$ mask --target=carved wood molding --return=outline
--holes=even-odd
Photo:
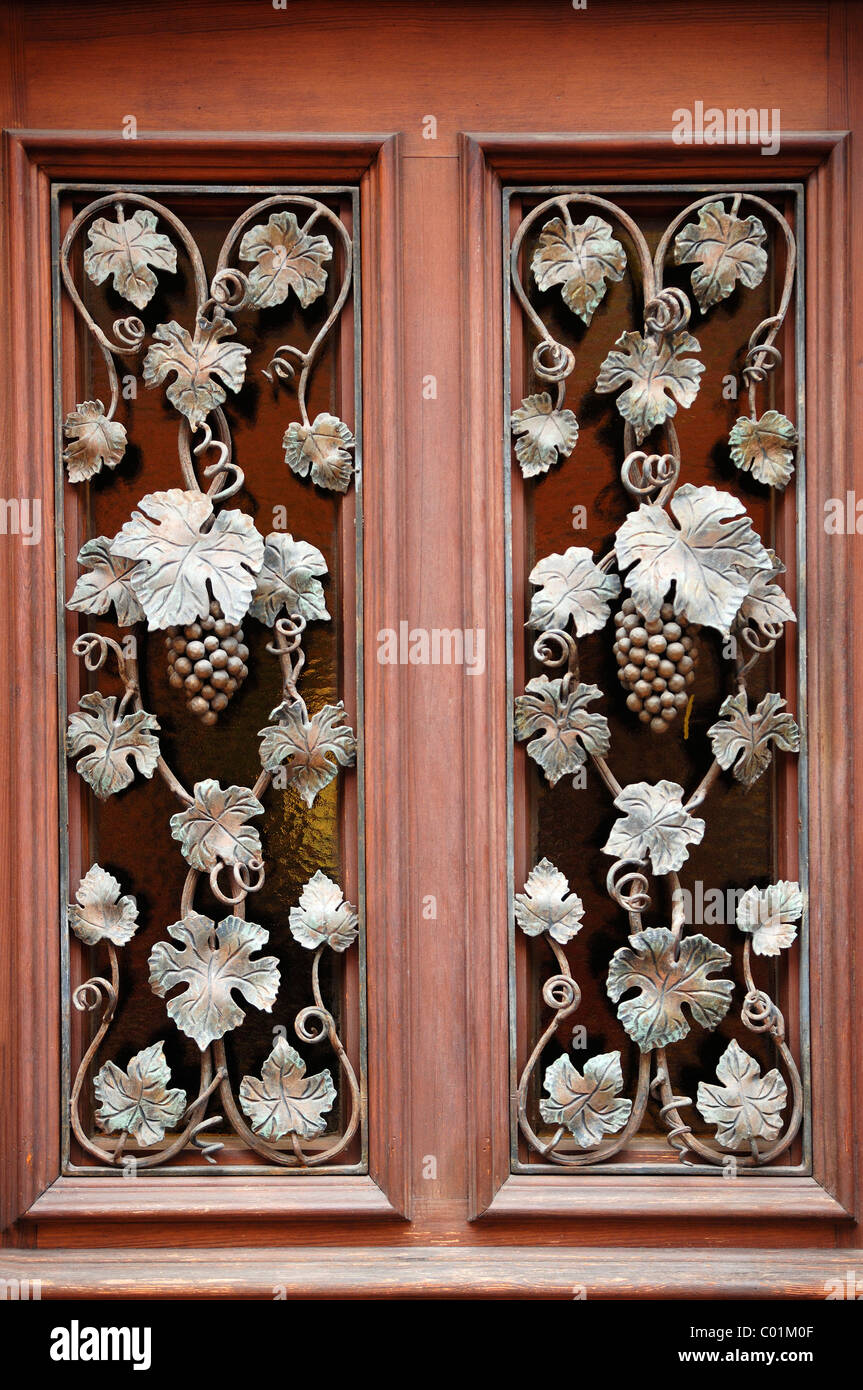
[[[381,298],[397,292],[397,139],[388,135],[160,135],[151,142],[125,142],[111,132],[6,132],[6,206],[13,209],[5,252],[11,314],[18,331],[5,386],[9,394],[9,443],[17,458],[16,485],[31,496],[50,498],[51,417],[50,180],[107,177],[114,183],[169,175],[185,181],[343,179],[360,180],[361,217],[367,222],[362,268],[366,316],[381,310]],[[37,1222],[47,1210],[59,1222],[79,1215],[78,1197],[95,1219],[113,1220],[111,1194],[90,1203],[84,1177],[57,1178],[59,1167],[60,1072],[56,916],[59,893],[56,778],[48,769],[57,749],[57,721],[47,709],[48,738],[36,735],[30,697],[21,685],[6,693],[4,727],[13,800],[28,806],[28,814],[3,821],[4,850],[15,871],[11,911],[16,927],[3,935],[4,980],[29,978],[39,1008],[22,1011],[10,996],[2,1018],[7,1056],[17,1058],[11,1078],[13,1100],[4,1134],[2,1226],[29,1212]],[[392,1217],[405,1205],[404,1149],[391,1138],[394,1106],[384,1135],[377,1098],[382,1087],[398,1095],[385,1067],[403,1075],[401,1048],[390,1043],[369,1083],[370,1176],[308,1177],[305,1196],[282,1194],[275,1203],[282,1218]],[[399,458],[395,409],[399,358],[394,318],[374,323],[370,353],[387,368],[386,390],[368,392],[366,467],[378,480],[369,490],[366,560],[378,564],[389,523],[381,502]],[[25,608],[12,598],[23,582],[19,563],[17,576],[3,556],[3,580],[21,657],[44,690],[56,685],[50,658],[56,647],[56,609],[50,597],[55,578],[49,520],[46,515],[47,545],[28,554],[29,572],[23,578],[31,599]],[[369,1001],[369,1028],[376,1038],[385,1033],[389,1017],[406,1012],[399,997],[405,979],[398,965],[401,944],[383,927],[375,941],[376,967],[385,959]],[[189,1217],[211,1221],[218,1212],[238,1216],[253,1205],[249,1189],[234,1188],[217,1181],[207,1211],[189,1188]],[[379,910],[376,895],[397,895],[401,887],[376,868],[371,858],[367,892],[368,910],[395,924],[400,912]],[[148,1199],[152,1209],[182,1218],[185,1182],[157,1182]],[[380,738],[367,753],[371,785],[385,783],[383,768],[374,770],[374,759],[392,756]],[[366,807],[370,841],[381,833],[377,818],[393,814],[379,801]],[[372,707],[383,698],[374,661],[366,675],[366,699]],[[395,1208],[382,1191],[383,1185],[394,1192]]]
[[[462,137],[466,353],[472,325],[482,321],[488,338],[486,380],[470,382],[466,418],[489,439],[503,438],[498,470],[508,448],[497,391],[488,389],[499,342],[504,246],[489,235],[503,181],[581,185],[589,181],[753,179],[764,174],[764,160],[745,148],[682,149],[663,135],[599,136],[483,134]],[[840,286],[848,283],[847,135],[844,131],[791,134],[770,177],[806,180],[806,252],[817,268],[809,283],[807,380],[809,447],[807,534],[810,555],[809,586],[820,580],[822,593],[839,595],[853,586],[848,552],[827,545],[813,502],[851,487],[849,438],[851,398],[844,309],[839,308]],[[467,1018],[472,1048],[473,1094],[482,1098],[472,1119],[473,1213],[531,1221],[530,1176],[511,1178],[506,1130],[500,1118],[509,1102],[509,1079],[499,1061],[506,1034],[506,963],[500,947],[508,907],[498,891],[473,937]],[[842,1038],[850,1037],[855,985],[834,956],[843,949],[833,932],[815,928],[813,947],[813,1092],[814,1178],[790,1178],[784,1213],[792,1218],[845,1221],[854,1210],[854,1172],[840,1135],[852,1133],[848,1071],[837,1077],[831,1057],[848,1054]],[[809,665],[811,893],[823,921],[855,921],[855,829],[843,812],[856,770],[848,758],[824,759],[824,739],[851,724],[850,682],[829,682],[826,672],[836,650],[850,650],[854,640],[848,612],[834,613],[829,641],[822,625],[812,624]],[[672,1175],[661,1180],[674,1191],[667,1195],[641,1180],[614,1177],[617,1213],[627,1217],[723,1219],[722,1178],[706,1186]],[[561,1219],[600,1212],[605,1204],[586,1176],[543,1180],[550,1210]],[[761,1183],[763,1206],[749,1183],[724,1208],[729,1230],[737,1214],[768,1222],[781,1206],[769,1183]],[[496,794],[481,863],[505,863],[504,813]],[[488,564],[495,575],[503,545],[502,489],[497,481],[488,523]],[[482,749],[496,748],[504,712],[489,703],[482,731]],[[502,246],[492,283],[483,246]],[[828,792],[831,766],[839,768],[843,792]],[[838,852],[845,867],[839,877],[832,870]]]

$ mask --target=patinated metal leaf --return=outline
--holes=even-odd
[[[336,1090],[329,1070],[306,1077],[306,1063],[284,1038],[279,1038],[262,1068],[262,1079],[246,1075],[242,1080],[239,1092],[241,1107],[251,1122],[253,1130],[263,1138],[272,1141],[293,1133],[306,1140],[320,1136],[326,1129],[326,1114],[331,1110],[336,1097]]]
[[[69,925],[78,937],[88,945],[95,945],[105,939],[118,946],[126,944],[134,935],[138,927],[136,899],[131,896],[120,897],[121,887],[119,881],[95,863],[81,880],[75,895],[76,903],[68,906]]]
[[[295,422],[288,426],[283,439],[286,462],[294,473],[302,477],[311,474],[312,481],[321,487],[341,493],[347,492],[355,467],[348,451],[355,448],[355,440],[349,428],[335,416],[325,412],[318,415],[310,426]]]
[[[761,1076],[759,1064],[733,1040],[717,1063],[716,1074],[721,1084],[715,1085],[699,1082],[696,1107],[707,1123],[716,1126],[716,1139],[723,1147],[733,1150],[748,1148],[753,1140],[774,1141],[782,1126],[782,1115],[787,1097],[787,1087],[778,1070],[774,1069]]]
[[[756,955],[779,956],[782,949],[792,946],[797,934],[794,923],[801,918],[804,908],[804,896],[797,881],[780,881],[763,889],[753,887],[744,894],[738,903],[736,921],[740,930],[751,934],[752,948]]]
[[[794,471],[794,454],[799,440],[795,427],[787,417],[775,410],[767,410],[758,421],[747,417],[739,418],[730,432],[729,441],[732,461],[743,471],[750,471],[757,480],[780,490],[785,488]]]
[[[769,223],[737,212],[753,203],[745,188],[712,193],[677,211],[663,233],[637,224],[626,208],[606,202],[626,231],[625,252],[599,218],[574,226],[576,210],[596,200],[575,185],[523,210],[511,227],[508,282],[530,343],[511,417],[514,459],[538,487],[560,491],[550,476],[579,440],[570,387],[582,330],[564,333],[553,302],[558,292],[587,325],[615,279],[639,271],[643,319],[602,350],[595,391],[611,395],[625,425],[620,469],[622,526],[602,557],[575,543],[550,556],[540,545],[528,580],[530,645],[544,672],[516,699],[513,731],[552,783],[583,768],[590,756],[616,807],[604,834],[608,894],[630,920],[628,943],[613,954],[606,984],[621,1025],[643,1054],[631,1103],[623,1098],[620,1053],[605,1053],[587,1063],[548,1041],[581,999],[580,973],[597,953],[584,947],[584,906],[550,857],[536,862],[514,903],[515,923],[555,959],[560,972],[538,982],[547,1017],[539,1020],[529,998],[537,983],[510,981],[519,1014],[512,1110],[519,1144],[541,1162],[573,1171],[617,1155],[627,1167],[629,1133],[644,1135],[643,1109],[654,1093],[673,1157],[722,1167],[729,1149],[742,1148],[752,1169],[786,1156],[807,1111],[802,1080],[781,1011],[771,997],[781,981],[773,968],[759,981],[759,956],[777,957],[796,941],[805,907],[799,884],[782,881],[747,891],[738,910],[745,993],[737,1023],[776,1042],[783,1076],[722,1038],[717,1084],[698,1089],[702,1136],[684,1118],[696,1090],[684,1075],[697,1060],[689,1034],[698,1025],[719,1031],[734,998],[731,949],[687,930],[677,891],[664,908],[650,884],[679,886],[678,876],[700,858],[707,835],[704,801],[724,767],[747,786],[763,773],[777,748],[796,752],[802,739],[780,695],[769,694],[753,668],[766,664],[795,614],[778,557],[762,543],[742,498],[698,478],[686,483],[674,425],[696,401],[705,370],[690,314],[717,306],[729,323],[746,287],[767,283]],[[615,769],[605,720],[585,738],[578,723],[602,692],[577,682],[594,678],[595,661],[581,649],[589,635],[609,626],[616,608],[613,655],[627,710],[657,735],[684,711],[682,737],[692,737],[690,690],[712,629],[733,676],[706,723],[713,757],[687,781],[644,749],[643,767],[629,759]],[[747,324],[739,355],[751,407],[730,431],[731,461],[757,483],[793,490],[797,432],[788,417],[768,408],[772,375],[782,365],[782,339],[799,260],[792,223],[770,208],[781,231],[776,301],[754,329]],[[707,902],[721,893],[705,894],[705,921],[727,919]],[[692,745],[693,769],[702,759],[703,728]],[[786,1090],[795,1102],[783,1124]],[[603,266],[602,238],[612,264]]]
[[[308,542],[296,540],[288,533],[272,532],[265,539],[262,569],[257,577],[253,600],[249,612],[254,617],[272,628],[280,614],[299,615],[308,620],[327,620],[331,617],[326,607],[323,588],[317,576],[327,575],[327,565],[321,552]]]
[[[125,427],[120,422],[107,418],[103,404],[100,400],[80,402],[64,419],[64,433],[69,441],[63,453],[70,483],[87,480],[99,473],[103,467],[115,468],[123,457],[127,440]]]
[[[261,859],[261,843],[258,829],[246,823],[250,817],[263,814],[265,808],[249,789],[237,786],[222,788],[217,780],[207,779],[194,784],[193,804],[172,816],[170,822],[172,836],[180,843],[183,855],[195,870],[208,873],[219,865],[249,865]]]
[[[175,488],[146,495],[111,544],[111,554],[138,562],[127,576],[147,616],[150,630],[191,623],[208,613],[212,596],[221,606],[226,621],[239,624],[247,611],[264,555],[264,543],[248,514],[235,510],[220,511],[213,520],[213,505],[205,494]]]
[[[584,915],[584,906],[578,895],[570,891],[569,881],[547,858],[543,858],[531,871],[526,881],[523,893],[515,895],[515,918],[524,932],[531,937],[546,933],[562,946],[575,937],[581,928]]]
[[[96,1112],[97,1123],[105,1132],[128,1133],[142,1148],[153,1145],[163,1140],[166,1130],[177,1127],[186,1109],[186,1093],[180,1089],[168,1089],[171,1075],[160,1041],[141,1051],[131,1058],[125,1072],[112,1062],[105,1063],[94,1079],[95,1094],[100,1104]]]
[[[283,303],[292,289],[301,304],[305,308],[323,293],[328,276],[322,264],[332,258],[332,246],[324,235],[309,235],[301,231],[296,216],[287,210],[271,214],[267,223],[257,225],[245,233],[240,243],[239,256],[241,260],[257,262],[248,275],[247,303],[257,308],[271,307]]]
[[[542,587],[533,595],[528,626],[534,629],[564,628],[571,618],[577,636],[581,637],[602,628],[610,616],[609,602],[619,596],[621,585],[617,575],[604,572],[595,564],[590,548],[570,547],[562,555],[554,554],[539,561],[529,575],[529,583]]]
[[[616,820],[603,851],[615,858],[645,863],[649,859],[655,873],[661,875],[679,870],[688,857],[688,845],[701,843],[706,822],[690,815],[683,807],[683,787],[667,780],[655,783],[642,782],[626,785],[615,799],[614,805],[625,814]]]
[[[181,920],[167,927],[167,933],[181,945],[177,947],[165,942],[157,943],[149,956],[150,984],[156,994],[164,998],[176,985],[185,985],[186,989],[166,1002],[168,1014],[180,1029],[195,1041],[201,1050],[241,1024],[246,1016],[231,994],[235,989],[250,1004],[266,1012],[271,1011],[280,983],[278,960],[274,957],[251,958],[269,940],[269,933],[259,925],[232,915],[227,917],[216,926],[212,920],[193,911]]]
[[[770,563],[770,569],[756,572],[751,578],[747,594],[742,603],[738,620],[744,623],[754,623],[760,626],[781,627],[786,621],[796,621],[796,617],[789,599],[781,587],[773,582],[777,576],[785,572],[785,567],[772,550],[768,548],[767,553]]]
[[[260,730],[262,764],[265,770],[273,772],[283,765],[288,785],[296,791],[310,807],[320,791],[328,785],[338,773],[338,766],[352,766],[355,760],[356,744],[354,733],[344,722],[344,706],[341,701],[336,705],[326,705],[308,720],[299,704],[280,710],[281,723]]]
[[[746,692],[742,690],[726,698],[719,710],[719,720],[708,731],[715,757],[724,770],[731,768],[736,779],[746,786],[752,785],[770,764],[773,744],[782,751],[798,752],[800,744],[799,731],[792,715],[784,710],[785,700],[776,693],[767,693],[750,714]]]
[[[236,333],[235,325],[218,312],[212,321],[202,318],[197,319],[193,338],[176,320],[157,327],[153,334],[153,343],[144,359],[143,376],[146,386],[153,387],[160,385],[172,371],[176,377],[166,390],[167,399],[188,419],[192,431],[203,424],[208,414],[226,400],[226,389],[236,392],[240,390],[245,376],[245,359],[250,349],[238,343],[224,343],[223,339]]]
[[[699,211],[697,223],[689,223],[681,229],[674,240],[674,260],[677,265],[693,264],[692,287],[702,312],[719,302],[730,294],[738,280],[749,289],[761,283],[767,267],[767,252],[762,248],[767,234],[758,217],[739,218],[726,211],[721,201],[704,204]]]
[[[693,1020],[709,1030],[715,1028],[729,1009],[733,983],[728,980],[711,978],[711,972],[725,967],[732,961],[729,953],[703,935],[690,936],[678,942],[672,932],[664,928],[650,928],[629,937],[630,945],[618,949],[612,958],[607,983],[608,995],[616,1004],[630,988],[638,991],[636,997],[619,1003],[618,1016],[627,1033],[644,1052],[674,1043],[688,1034],[690,1026],[683,1012],[683,1005],[688,1006]]]
[[[309,949],[316,949],[325,943],[338,953],[344,952],[356,939],[358,932],[358,919],[356,909],[344,899],[341,888],[319,869],[303,888],[298,906],[290,908],[289,921],[291,933],[299,944]]]
[[[157,217],[152,211],[138,207],[131,217],[120,217],[113,223],[105,218],[96,219],[88,233],[89,245],[84,253],[84,270],[93,282],[100,286],[109,275],[113,275],[113,288],[138,308],[143,309],[153,296],[159,282],[151,267],[173,273],[177,265],[177,252],[166,235],[157,231]]]
[[[622,416],[632,424],[639,443],[654,428],[676,414],[678,404],[688,409],[696,397],[705,364],[686,354],[700,351],[699,342],[685,330],[662,338],[657,342],[634,331],[624,331],[603,363],[596,381],[597,392],[613,392],[624,386],[629,386],[618,398],[617,405]]]
[[[604,755],[610,747],[610,734],[606,717],[586,709],[587,704],[603,695],[598,686],[578,683],[567,693],[562,692],[563,678],[549,679],[541,675],[528,682],[525,694],[515,699],[514,735],[517,740],[533,739],[527,746],[527,752],[540,766],[550,784],[554,785],[564,776],[573,773],[585,763],[588,754]]]
[[[525,398],[511,416],[511,428],[516,435],[515,452],[525,478],[544,473],[561,458],[569,457],[578,439],[578,423],[575,415],[570,409],[556,409],[548,392],[542,392]]]
[[[539,1104],[540,1113],[544,1121],[556,1126],[565,1125],[579,1148],[589,1148],[600,1143],[605,1136],[620,1131],[628,1121],[632,1106],[631,1100],[618,1096],[623,1084],[619,1051],[593,1056],[585,1064],[582,1074],[564,1053],[546,1069],[543,1085],[550,1098],[541,1098]]]
[[[105,697],[96,691],[81,697],[79,710],[69,716],[66,742],[69,756],[78,758],[76,769],[102,800],[131,784],[134,774],[131,762],[140,774],[147,778],[152,777],[159,757],[159,743],[154,734],[160,727],[156,717],[143,711],[125,714],[116,719],[116,696]]]
[[[118,626],[128,626],[144,619],[145,613],[131,586],[130,576],[137,563],[111,553],[112,539],[101,535],[86,542],[79,551],[78,562],[87,572],[79,577],[72,595],[65,607],[70,609],[100,615],[105,614],[113,603]]]
[[[625,250],[612,234],[612,227],[600,217],[591,214],[583,223],[576,225],[567,219],[557,217],[548,222],[541,231],[538,246],[531,260],[531,268],[538,288],[543,291],[557,284],[562,285],[562,296],[567,306],[589,326],[596,309],[606,293],[606,280],[621,281],[626,267]]]
[[[617,532],[615,547],[620,568],[629,570],[624,579],[640,612],[649,620],[656,619],[671,585],[675,584],[674,610],[689,622],[712,627],[726,635],[748,593],[753,574],[771,569],[770,557],[754,530],[742,503],[730,494],[713,488],[685,484],[678,489],[669,504],[677,525],[663,508],[645,503],[627,517]]]

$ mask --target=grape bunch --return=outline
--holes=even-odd
[[[184,690],[188,709],[206,725],[211,726],[217,722],[219,715],[248,674],[247,660],[249,653],[243,642],[243,629],[225,620],[220,604],[211,602],[208,615],[185,627],[169,627],[166,632],[169,683],[172,687]]]
[[[699,654],[696,636],[700,628],[675,615],[673,606],[667,603],[662,606],[659,618],[648,622],[638,612],[632,599],[627,597],[615,616],[616,636],[614,647],[620,682],[628,692],[626,706],[655,732],[664,732],[688,702],[688,689],[693,683]]]

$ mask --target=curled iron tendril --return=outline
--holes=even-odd
[[[219,862],[209,872],[209,884],[212,892],[223,904],[232,906],[243,902],[247,894],[257,892],[263,887],[265,880],[265,867],[261,858],[255,857],[247,865],[239,863],[229,865]],[[226,869],[230,869],[230,877],[238,891],[235,897],[223,890],[219,881],[221,873]],[[255,874],[254,881],[250,875]]]

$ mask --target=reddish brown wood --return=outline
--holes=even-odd
[[[341,1220],[362,1221],[398,1218],[397,1212],[371,1177],[335,1176],[325,1181],[303,1181],[298,1184],[293,1178],[274,1178],[263,1185],[258,1178],[220,1178],[214,1181],[201,1177],[148,1179],[131,1194],[128,1180],[117,1177],[60,1177],[29,1207],[28,1219],[39,1223],[78,1222],[142,1222],[168,1217],[192,1221],[334,1221]]]
[[[32,227],[47,228],[48,180],[15,140],[6,140],[7,205],[17,210],[5,227],[9,351],[5,357],[7,401],[3,496],[39,500],[42,517],[42,543],[26,546],[19,537],[5,536],[0,551],[0,578],[7,649],[16,655],[0,695],[0,722],[4,776],[0,825],[6,881],[3,930],[0,934],[0,1029],[2,1033],[4,1114],[3,1145],[5,1159],[0,1170],[3,1227],[29,1206],[57,1170],[59,1151],[57,1080],[59,1073],[59,951],[56,622],[53,505],[50,321],[50,241],[28,235]],[[21,984],[34,992],[23,1007]]]
[[[387,134],[306,132],[275,133],[267,130],[256,134],[210,131],[203,137],[186,129],[170,129],[133,140],[123,140],[118,128],[71,130],[65,127],[58,130],[27,130],[18,133],[32,162],[49,178],[69,178],[70,162],[74,162],[75,177],[84,181],[115,180],[120,164],[127,179],[137,177],[166,182],[274,182],[345,181],[361,179],[388,138]]]
[[[0,1263],[2,1278],[42,1279],[41,1298],[160,1299],[192,1298],[272,1300],[277,1289],[287,1296],[308,1299],[495,1299],[572,1300],[580,1286],[590,1301],[670,1298],[703,1300],[784,1298],[823,1299],[835,1280],[844,1284],[850,1262],[863,1253],[858,1250],[788,1251],[774,1248],[751,1252],[682,1249],[673,1251],[631,1250],[624,1253],[587,1245],[580,1250],[512,1247],[468,1251],[418,1246],[384,1251],[373,1247],[228,1250],[77,1251],[74,1260],[49,1252],[8,1252]]]
[[[692,1175],[684,1179],[663,1176],[631,1177],[598,1174],[582,1181],[557,1173],[549,1175],[512,1175],[507,1177],[483,1214],[483,1220],[555,1218],[613,1219],[702,1220],[736,1221],[777,1219],[800,1221],[851,1222],[851,1214],[814,1179],[805,1177],[757,1179],[742,1176],[732,1181]]]
[[[136,160],[136,146],[119,138],[92,137],[81,146],[78,136],[43,136],[6,135],[8,204],[17,210],[9,222],[9,280],[14,324],[21,326],[12,340],[10,443],[26,462],[11,475],[21,495],[43,498],[43,546],[3,548],[5,594],[13,625],[9,636],[32,678],[14,681],[4,695],[11,703],[3,727],[10,741],[6,756],[11,813],[3,827],[4,841],[16,867],[15,899],[23,908],[2,938],[5,986],[26,980],[38,1007],[23,1010],[10,994],[3,1012],[12,1122],[4,1133],[9,1159],[4,1164],[4,1227],[17,1218],[116,1220],[117,1211],[110,1178],[98,1196],[90,1190],[91,1178],[59,1177],[60,1034],[57,758],[56,602],[54,594],[49,176],[69,180],[81,178],[80,163],[95,158],[119,180],[159,176],[161,162],[177,156],[177,143],[168,139]],[[393,345],[397,317],[385,308],[395,271],[395,223],[390,215],[394,148],[387,140],[376,146],[366,137],[328,137],[333,161],[356,175],[362,155],[370,222],[378,228],[364,254],[363,279],[372,305],[382,297],[369,327],[383,382],[399,356]],[[378,1128],[370,1161],[374,1178],[332,1177],[316,1173],[273,1189],[273,1218],[388,1218],[397,1212],[381,1190],[393,1172],[399,1210],[404,1206],[403,1144],[384,1140]],[[186,1182],[156,1178],[142,1205],[149,1215],[204,1216],[198,1191]],[[262,142],[275,154],[281,177],[296,182],[305,177],[308,145],[320,160],[322,141],[299,139],[295,146],[283,140]],[[207,1214],[238,1218],[255,1210],[249,1184],[231,1188],[231,1180],[213,1185]],[[400,997],[407,972],[395,969],[387,993],[369,992],[369,1021],[376,1040],[390,1015],[405,1013]],[[389,396],[376,403],[374,390],[366,391],[375,439],[366,453],[373,474],[381,475],[378,453],[395,434]],[[233,176],[245,183],[258,176],[261,142],[215,140],[216,154],[229,144]],[[387,1086],[384,1067],[373,1069],[368,1105],[377,1122],[399,1112],[383,1104],[383,1094],[405,1095],[402,1086]],[[179,141],[186,182],[212,177],[214,154],[204,141],[201,173],[186,140]],[[374,788],[386,786],[386,770],[376,763],[374,739],[367,751],[368,777]],[[377,929],[374,950],[396,961],[399,947],[388,949],[386,930]],[[403,1077],[398,1049],[376,1045],[376,1056],[389,1057]],[[374,708],[380,667],[371,666],[368,693]],[[34,721],[33,688],[41,692],[40,723]],[[395,914],[379,913],[372,897],[376,921],[396,921]],[[372,522],[368,541],[373,555],[379,543]],[[383,961],[375,982],[385,987],[388,971]],[[373,727],[387,727],[381,715]]]
[[[472,1117],[476,1160],[473,1200],[476,1215],[527,1219],[543,1205],[543,1186],[551,1215],[650,1215],[656,1219],[705,1218],[720,1214],[768,1217],[784,1209],[790,1219],[842,1219],[854,1214],[853,1169],[845,1138],[854,1132],[849,1110],[853,1070],[831,1084],[828,1076],[853,1033],[849,1012],[854,1006],[850,980],[839,959],[849,946],[827,928],[821,911],[812,912],[813,1021],[815,1179],[791,1179],[782,1203],[768,1185],[754,1180],[732,1195],[720,1176],[700,1187],[694,1178],[668,1176],[661,1187],[648,1179],[587,1175],[535,1179],[509,1177],[508,1118],[501,1101],[501,1081],[493,1066],[490,1086],[486,1032],[497,1027],[503,1045],[499,1020],[506,1007],[507,973],[500,952],[501,927],[481,918],[489,968],[472,972],[475,1031],[473,1094],[480,1098]],[[851,804],[853,765],[835,746],[853,724],[849,687],[826,676],[835,668],[836,638],[826,643],[816,601],[810,597],[810,795],[818,810],[812,825],[813,905],[836,902],[829,919],[853,919],[852,879],[856,832],[845,808]],[[809,548],[812,594],[820,592],[811,577],[816,569],[826,590],[837,584],[837,566],[843,563],[825,540],[822,523],[824,497],[846,495],[852,458],[840,448],[835,470],[824,431],[829,429],[834,451],[847,421],[849,393],[843,388],[848,329],[836,302],[848,284],[847,241],[840,232],[829,276],[812,275],[807,353]],[[503,181],[532,182],[548,175],[549,161],[577,182],[602,166],[604,180],[613,183],[637,176],[645,155],[639,140],[534,135],[530,137],[470,136],[465,141],[465,168],[469,171],[464,203],[477,223],[498,203]],[[808,255],[818,266],[832,241],[828,228],[844,228],[849,210],[845,135],[823,134],[800,138],[788,156],[789,172],[808,180],[811,204],[807,223]],[[754,180],[762,166],[760,153],[744,149],[679,148],[666,141],[647,139],[647,150],[673,152],[677,179],[710,181],[727,173]],[[471,309],[497,334],[502,320],[502,303],[485,297],[487,247],[469,263]],[[505,829],[488,816],[489,832],[500,835],[491,857],[505,864]],[[830,617],[837,626],[850,622],[848,607],[835,609]],[[836,876],[837,856],[850,867],[847,880]],[[837,641],[840,650],[853,648],[850,628]],[[603,1184],[613,1184],[614,1200],[605,1199]],[[834,792],[828,796],[823,777],[830,778]],[[478,395],[474,407],[480,413],[484,404]],[[844,580],[851,591],[855,571]]]
[[[391,543],[392,533],[405,534],[407,519],[402,491],[403,417],[397,403],[401,400],[403,363],[400,240],[399,141],[388,140],[363,178],[361,197],[363,224],[362,296],[365,355],[363,374],[364,442],[363,472],[364,518],[364,636],[366,659],[364,672],[366,813],[366,897],[367,939],[369,1068],[370,1092],[369,1120],[371,1173],[385,1186],[395,1207],[405,1213],[411,1200],[406,1145],[411,1091],[403,1082],[409,1073],[410,1015],[407,996],[408,958],[404,926],[409,914],[403,874],[394,871],[393,853],[402,840],[407,792],[403,777],[391,777],[392,768],[405,768],[409,712],[396,704],[383,676],[388,672],[374,661],[376,631],[390,623],[390,613],[400,610],[404,574]]]
[[[860,1112],[852,1050],[859,1031],[860,1002],[847,966],[853,957],[854,924],[859,925],[860,855],[853,808],[860,775],[860,749],[849,738],[859,719],[855,698],[858,662],[854,606],[848,599],[860,585],[859,536],[824,536],[824,503],[861,487],[852,442],[854,395],[851,372],[848,285],[851,278],[850,241],[851,192],[848,142],[843,142],[811,180],[807,225],[810,249],[833,231],[836,254],[816,261],[820,272],[811,277],[811,308],[807,324],[807,412],[809,472],[807,490],[808,585],[810,596],[809,710],[810,902],[815,905],[810,958],[814,1028],[812,1076],[816,1173],[849,1208],[855,1201],[853,1145]],[[837,679],[837,652],[847,653],[848,681]],[[848,933],[828,929],[831,922],[844,924]]]
[[[21,35],[20,123],[36,127],[118,130],[124,113],[136,112],[143,139],[159,131],[273,131],[300,124],[304,130],[399,130],[408,154],[454,156],[460,131],[610,131],[626,141],[630,132],[668,131],[673,109],[700,97],[720,107],[781,104],[784,130],[816,130],[826,128],[832,6],[813,0],[726,0],[722,7],[679,0],[614,0],[575,12],[570,4],[539,6],[529,0],[438,0],[403,0],[395,17],[386,0],[358,5],[351,0],[327,0],[311,9],[289,4],[284,12],[242,0],[157,0],[145,6],[114,8],[103,0],[74,4],[61,0],[19,0],[16,8]],[[662,80],[645,81],[645,56],[662,57]],[[437,142],[423,139],[422,117],[437,114]],[[834,7],[854,15],[855,1]]]
[[[331,0],[282,12],[233,0],[152,0],[147,6],[7,0],[0,7],[0,112],[7,127],[3,231],[11,364],[3,369],[4,495],[51,495],[50,336],[46,223],[48,177],[361,182],[364,221],[366,714],[371,1180],[301,1179],[300,1189],[261,1186],[260,1203],[229,1179],[193,1189],[177,1179],[131,1184],[144,1201],[131,1221],[118,1215],[125,1194],[57,1178],[58,1131],[56,735],[51,708],[55,639],[51,548],[0,544],[0,597],[12,659],[0,698],[5,773],[0,838],[9,887],[0,937],[0,998],[5,1104],[0,1181],[7,1218],[33,1208],[3,1239],[43,1248],[6,1255],[6,1263],[45,1278],[51,1296],[270,1296],[273,1282],[313,1297],[570,1297],[573,1283],[587,1282],[599,1297],[823,1295],[823,1283],[860,1259],[858,1228],[848,1220],[863,1173],[855,1090],[863,1073],[860,982],[854,973],[853,937],[859,918],[859,835],[846,808],[859,802],[863,759],[854,694],[861,686],[858,622],[861,565],[855,538],[824,540],[822,502],[855,486],[854,441],[863,436],[863,397],[851,374],[860,356],[863,225],[849,216],[863,189],[860,142],[817,133],[855,128],[863,107],[860,9],[850,0],[732,0],[720,7],[661,0],[587,6],[407,1],[398,7]],[[501,354],[497,185],[508,179],[578,181],[698,177],[807,178],[810,285],[808,352],[811,784],[813,849],[816,1180],[701,1184],[684,1176],[662,1191],[551,1179],[509,1178],[505,879]],[[376,666],[376,632],[405,618],[417,625],[486,627],[487,677]],[[676,148],[669,139],[672,110],[700,99],[725,107],[781,105],[783,149],[774,160],[733,148]],[[34,690],[48,692],[47,737],[33,724]],[[644,82],[645,58],[662,45],[662,82]],[[124,113],[137,114],[139,140],[119,139]],[[438,376],[438,401],[422,402],[423,375]],[[421,917],[424,896],[437,897],[437,920]],[[424,115],[437,117],[436,140],[424,139]],[[437,1159],[436,1179],[422,1178],[425,1158]]]

